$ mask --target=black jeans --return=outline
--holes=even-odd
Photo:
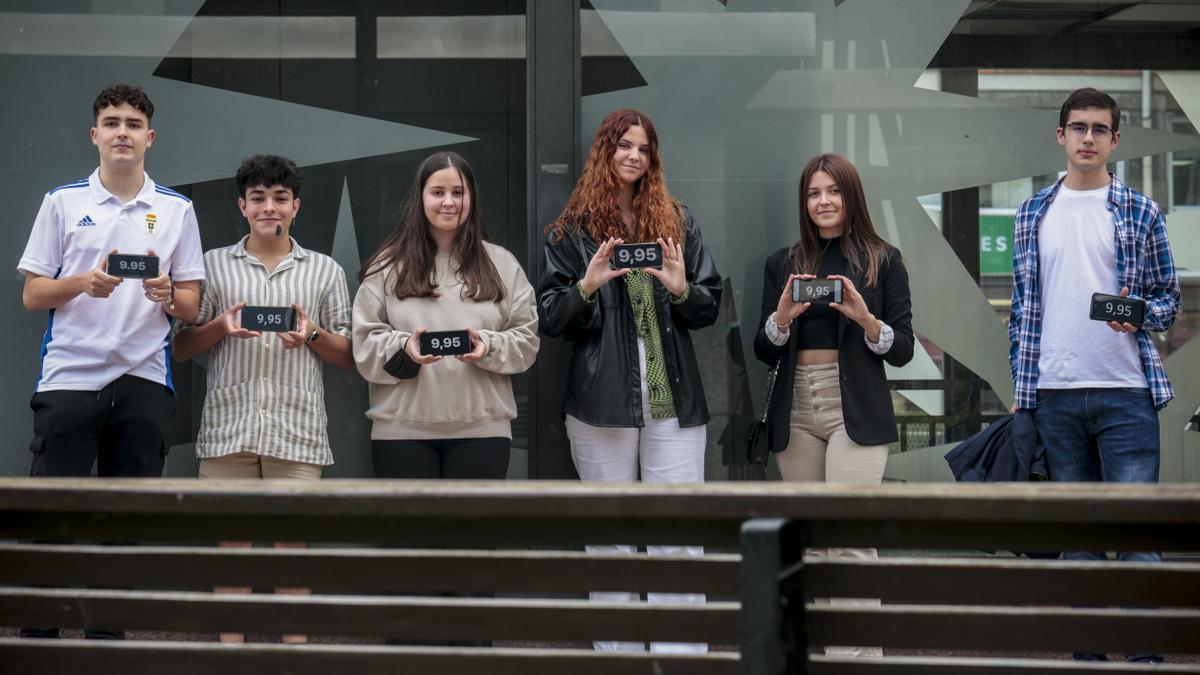
[[[412,479],[427,478],[500,480],[507,477],[511,441],[508,437],[423,440],[372,440],[371,445],[376,477]]]
[[[36,393],[30,403],[34,416],[34,437],[30,445],[32,454],[31,477],[65,477],[90,476],[94,464],[101,477],[161,477],[168,448],[166,437],[169,422],[175,407],[174,395],[164,385],[126,374],[98,391],[56,390]],[[58,638],[58,628],[21,628],[19,636],[29,638]],[[86,630],[87,639],[124,639],[124,631],[104,630]]]
[[[30,403],[34,416],[34,436],[30,446],[32,453],[31,476],[62,477],[90,475],[94,464],[101,477],[161,477],[168,447],[167,432],[175,407],[174,395],[164,385],[126,374],[98,391],[53,390],[35,394]]]

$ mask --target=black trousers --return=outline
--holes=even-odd
[[[512,439],[501,437],[480,438],[423,440],[371,440],[375,477],[407,479],[431,478],[454,479],[486,479],[501,480],[506,478]],[[385,637],[385,644],[393,645],[490,647],[492,642],[462,641],[414,641]],[[461,594],[444,592],[439,595],[450,597],[493,597],[491,593]]]
[[[174,395],[163,385],[126,374],[98,391],[57,390],[35,393],[30,404],[34,414],[34,436],[30,446],[32,454],[31,476],[61,477],[90,475],[94,464],[100,477],[161,477],[168,448],[167,437],[170,419],[175,409]]]
[[[98,391],[57,390],[35,393],[30,404],[34,414],[34,437],[30,445],[32,453],[31,477],[59,477],[90,476],[94,464],[101,477],[161,477],[168,448],[167,437],[168,426],[175,407],[174,395],[163,385],[127,374]],[[21,628],[20,637],[55,638],[60,634],[57,628]],[[87,630],[84,635],[90,639],[124,639],[124,632],[111,630]]]
[[[511,443],[510,438],[493,437],[485,438],[423,440],[371,440],[375,477],[412,479],[429,478],[503,480],[507,475]]]

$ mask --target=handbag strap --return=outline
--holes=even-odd
[[[778,360],[768,373],[767,382],[767,389],[766,400],[763,411],[759,421],[765,424],[767,420],[768,414],[771,404],[774,387],[778,373],[780,362]]]

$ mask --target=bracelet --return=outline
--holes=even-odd
[[[773,312],[771,316],[771,320],[776,326],[779,331],[782,332],[790,330],[790,322],[786,324],[782,324],[778,323],[775,319],[777,312]]]
[[[582,280],[577,282],[576,286],[578,290],[581,297],[585,303],[590,305],[594,302],[595,298],[594,293],[590,298],[584,288]]]
[[[175,311],[175,288],[172,282],[167,302],[168,311]]]

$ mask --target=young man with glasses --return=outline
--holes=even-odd
[[[1061,107],[1057,139],[1067,155],[1067,175],[1024,202],[1016,212],[1010,349],[1016,408],[1032,409],[1038,432],[1045,447],[1051,481],[1157,483],[1159,472],[1159,430],[1157,412],[1175,396],[1149,332],[1169,329],[1180,307],[1180,290],[1169,247],[1163,213],[1155,202],[1127,186],[1107,171],[1108,156],[1119,144],[1120,111],[1113,98],[1089,87],[1073,92]],[[1140,325],[1125,322],[1089,320],[1093,292],[1124,296],[1144,302],[1144,317]],[[1153,562],[1161,560],[1156,552],[1121,552],[1120,560]],[[1098,552],[1065,552],[1064,559],[1097,560],[1106,556]],[[1157,655],[1134,655],[1130,661],[1162,662]],[[1107,660],[1103,654],[1075,654],[1079,660]]]

